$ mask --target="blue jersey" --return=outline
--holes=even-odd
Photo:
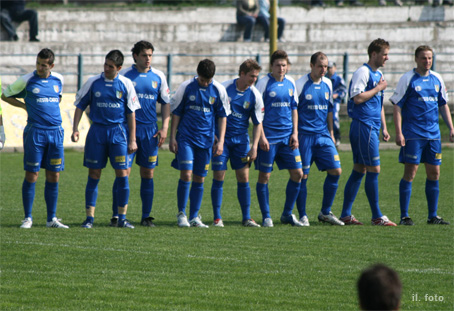
[[[171,109],[172,113],[180,117],[180,121],[178,127],[177,139],[181,141],[186,141],[200,148],[211,148],[214,142],[214,126],[216,118],[221,117],[226,117],[230,114],[230,110],[227,93],[224,87],[218,82],[214,80],[206,87],[200,86],[196,77],[182,83],[177,90],[171,100]]]
[[[323,77],[319,84],[314,83],[311,78],[309,73],[296,81],[296,85],[298,98],[298,128],[299,134],[325,134],[330,136],[327,124],[327,117],[329,112],[332,112],[333,108],[332,91],[332,85],[330,79]]]
[[[346,95],[347,89],[344,79],[336,73],[334,73],[329,79],[331,80],[333,92],[333,95],[336,94],[339,96],[332,100],[334,104],[340,104]]]
[[[63,82],[63,78],[59,73],[52,72],[48,78],[42,78],[37,75],[36,71],[34,71],[21,77],[12,84],[3,92],[6,97],[12,97],[23,98],[25,103],[28,116],[27,124],[32,124],[39,127],[47,127],[60,126],[62,122],[60,110],[60,99],[62,95]]]
[[[381,113],[383,102],[383,91],[379,92],[366,102],[359,104],[355,104],[353,98],[359,94],[370,90],[376,87],[383,76],[380,70],[374,71],[368,64],[364,64],[353,74],[349,89],[348,113],[351,118],[362,122],[369,126],[379,130],[381,126]]]
[[[237,79],[233,79],[222,83],[226,90],[229,98],[231,113],[228,117],[225,137],[227,138],[242,135],[248,135],[249,122],[249,118],[251,118],[254,125],[260,124],[263,120],[263,101],[261,95],[257,89],[253,86],[250,87],[244,91],[239,91],[236,86]]]
[[[445,85],[440,75],[436,72],[430,71],[428,76],[420,76],[415,70],[411,70],[403,75],[398,83],[395,91],[390,100],[393,104],[397,105],[401,108],[402,122],[402,133],[406,139],[440,139],[439,118],[439,107],[447,104],[448,97]]]
[[[157,101],[161,104],[169,104],[170,100],[169,95],[169,90],[165,76],[161,71],[152,68],[146,73],[142,73],[137,70],[135,65],[121,71],[120,73],[132,81],[140,103],[141,109],[137,109],[135,117],[138,125],[143,124],[156,124],[157,120],[156,107]]]
[[[262,96],[264,104],[264,116],[263,125],[265,136],[270,143],[276,143],[292,135],[293,131],[293,122],[292,111],[297,109],[298,98],[297,100],[295,82],[291,77],[285,76],[283,81],[281,82],[276,81],[270,73],[259,80],[256,86]]]
[[[105,79],[103,73],[90,78],[77,93],[75,104],[79,109],[84,110],[90,105],[90,109],[89,118],[95,123],[107,125],[119,124],[127,122],[126,114],[131,113],[140,108],[140,105],[133,85],[130,79],[118,74],[113,80]]]

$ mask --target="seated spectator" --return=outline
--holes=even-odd
[[[358,280],[357,285],[360,306],[361,310],[399,310],[402,290],[402,285],[397,272],[383,264],[377,264],[368,268],[362,272]]]
[[[236,15],[238,24],[244,26],[245,28],[243,39],[244,42],[250,42],[252,38],[252,30],[255,24],[258,15],[259,9],[259,5],[257,0],[237,0],[237,11]]]
[[[264,29],[264,37],[265,41],[269,41],[269,36],[270,14],[270,1],[268,0],[259,0],[259,13],[257,18],[257,22],[261,24]],[[284,42],[284,39],[282,38],[285,26],[285,20],[282,18],[278,17],[277,19],[278,25],[278,39],[280,42]]]
[[[395,0],[393,1],[396,6],[402,6],[403,4],[401,0]],[[379,0],[379,6],[386,6],[387,4],[386,0]]]
[[[38,15],[35,10],[25,9],[25,0],[1,0],[1,23],[2,25],[8,33],[11,41],[17,41],[18,39],[15,28],[11,22],[21,23],[24,21],[29,21],[29,41],[40,41],[37,39],[38,31]]]

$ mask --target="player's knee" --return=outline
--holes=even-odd
[[[299,169],[295,170],[291,170],[290,175],[291,180],[295,181],[296,182],[300,182],[304,175],[303,171],[301,169],[297,170]]]
[[[39,172],[34,172],[26,171],[25,178],[26,181],[30,183],[34,183],[36,182],[38,178]]]
[[[180,174],[180,179],[185,182],[190,182],[192,179],[192,171],[181,171]]]

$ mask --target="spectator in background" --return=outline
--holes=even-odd
[[[333,98],[333,128],[336,147],[340,144],[341,139],[340,132],[340,122],[339,117],[340,103],[344,100],[347,90],[345,82],[343,78],[337,75],[336,70],[336,63],[329,61],[328,66],[327,77],[331,80],[332,84]]]
[[[25,21],[29,21],[29,41],[33,42],[37,42],[40,40],[37,38],[38,32],[38,15],[36,10],[25,9],[25,0],[1,0],[1,23],[2,25],[8,33],[10,40],[15,41],[19,40],[15,28],[11,22],[21,23]]]
[[[360,306],[361,310],[399,310],[402,291],[402,285],[397,272],[383,264],[377,264],[368,268],[362,272],[358,280],[357,285]]]
[[[349,0],[349,2],[348,2],[350,6],[363,6],[365,5],[361,2],[356,0]],[[341,7],[344,6],[344,1],[340,0],[336,0],[335,3],[337,7]]]
[[[237,0],[237,23],[240,25],[245,27],[243,38],[243,42],[251,42],[252,34],[252,30],[255,24],[259,11],[259,7],[258,0]]]
[[[393,1],[396,6],[402,6],[403,4],[401,0],[395,0]],[[387,4],[386,0],[379,0],[379,6],[386,6]]]
[[[259,0],[259,13],[257,18],[257,22],[263,26],[264,30],[264,39],[266,42],[269,41],[269,36],[270,14],[270,1],[268,0]],[[278,38],[279,42],[284,42],[286,41],[282,38],[285,26],[285,21],[283,18],[279,17],[277,18],[278,28]]]

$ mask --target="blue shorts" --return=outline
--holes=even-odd
[[[334,143],[331,138],[325,135],[319,134],[311,135],[299,134],[299,150],[301,155],[303,172],[305,174],[309,174],[310,168],[314,160],[319,170],[323,171],[331,169],[336,169],[341,167],[340,162],[340,158],[336,149]]]
[[[59,126],[44,129],[40,128],[35,125],[26,125],[23,136],[24,154],[24,170],[31,172],[38,172],[41,167],[47,170],[57,172],[64,170],[64,147],[63,149],[64,132],[63,128]]]
[[[427,163],[433,165],[441,165],[442,159],[442,155],[441,140],[427,140],[418,139],[414,140],[405,140],[405,146],[401,147],[399,157],[399,162],[404,163],[418,164],[423,163]]]
[[[257,158],[255,161],[255,169],[263,172],[268,173],[273,170],[273,164],[275,160],[280,170],[287,169],[295,169],[302,168],[301,158],[299,150],[297,149],[292,150],[288,143],[289,138],[277,143],[270,144],[270,150],[267,152],[258,147]]]
[[[218,156],[212,156],[212,171],[220,171],[227,170],[227,163],[230,158],[231,169],[235,170],[240,169],[249,164],[248,162],[243,162],[243,160],[247,155],[250,149],[249,142],[249,135],[241,135],[225,139],[224,147],[222,155]]]
[[[350,131],[350,140],[353,156],[353,162],[356,164],[360,164],[368,166],[380,166],[379,145],[379,130],[378,130],[359,121],[353,120],[351,124]]]
[[[105,168],[108,157],[111,164],[114,169],[127,169],[129,166],[129,159],[127,151],[128,143],[128,132],[126,128],[123,124],[108,125],[104,125],[93,123],[90,128],[86,139],[84,157],[84,166],[93,169],[101,169]]]
[[[178,151],[176,155],[174,160],[172,161],[171,166],[179,170],[188,170],[193,171],[193,174],[199,176],[203,177],[207,176],[210,161],[212,152],[212,148],[201,148],[194,146],[188,142],[182,141],[178,142]]]
[[[136,156],[136,164],[142,167],[150,169],[154,169],[158,164],[158,144],[159,140],[158,137],[153,137],[157,132],[157,125],[147,125],[137,124],[136,131],[136,139],[138,150],[133,153],[128,155],[129,157],[129,167],[131,167],[134,159]]]

